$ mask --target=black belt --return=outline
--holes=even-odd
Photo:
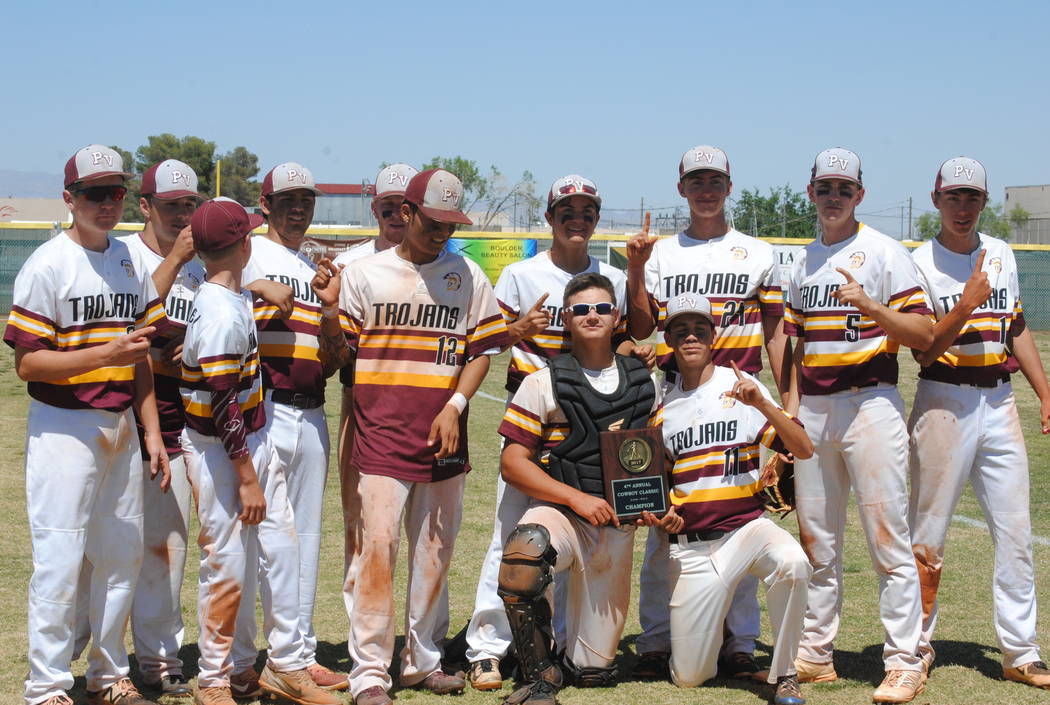
[[[322,406],[325,400],[323,396],[315,396],[298,393],[287,390],[274,389],[269,391],[267,397],[273,402],[291,406],[294,408],[302,410],[313,409]]]
[[[1009,375],[1004,375],[991,380],[985,380],[970,382],[949,381],[938,379],[934,377],[922,378],[943,383],[951,384],[955,386],[967,386],[981,388],[992,389],[997,388],[1001,385],[1010,381]]]
[[[683,539],[687,542],[696,541],[712,541],[720,539],[730,533],[722,530],[710,530],[699,532],[689,532],[681,534],[673,534],[669,535],[669,539],[670,543],[679,544],[679,539]]]

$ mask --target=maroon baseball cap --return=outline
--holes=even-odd
[[[64,189],[78,182],[85,182],[112,175],[119,175],[126,180],[133,177],[132,173],[124,171],[123,159],[116,151],[106,146],[95,144],[90,144],[77,151],[66,163],[64,175]]]
[[[195,212],[191,220],[191,227],[194,246],[198,251],[211,251],[220,250],[236,243],[248,235],[263,222],[263,218],[256,214],[250,214],[237,202],[228,198],[220,197],[205,202]]]
[[[199,197],[198,190],[198,179],[193,169],[183,162],[173,159],[167,159],[151,167],[143,174],[140,194],[164,200],[173,199],[190,196]]]
[[[442,169],[431,169],[416,174],[409,183],[405,195],[405,200],[416,205],[423,214],[432,219],[441,222],[472,225],[473,221],[459,210],[463,192],[462,183],[454,174]]]

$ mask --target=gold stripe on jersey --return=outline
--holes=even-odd
[[[211,392],[203,392],[209,401],[205,402],[195,401],[196,396],[188,398],[183,397],[184,406],[186,413],[199,417],[213,419],[212,406],[210,402]],[[242,402],[238,400],[238,405],[242,413],[255,409],[262,401],[263,396],[261,386],[256,385],[250,390],[250,395]]]
[[[130,381],[134,379],[135,365],[115,367],[104,367],[64,379],[49,380],[47,384],[62,385],[72,385],[88,383],[116,382]]]
[[[777,288],[759,287],[758,294],[759,302],[763,305],[780,304],[784,304],[784,293],[782,288]]]
[[[477,340],[486,337],[495,335],[505,329],[506,325],[501,317],[494,317],[486,323],[483,323],[476,328],[473,333],[468,333],[469,340]]]
[[[679,495],[677,491],[671,491],[670,496],[672,504],[679,506],[683,504],[747,498],[751,497],[761,490],[761,480],[745,485],[723,487],[708,489],[700,489],[694,490],[683,496]]]
[[[392,348],[431,350],[438,348],[439,338],[432,336],[417,336],[393,333],[365,333],[360,339],[359,348],[379,348],[383,349]]]
[[[957,355],[946,352],[939,357],[938,360],[954,367],[987,367],[1002,364],[1008,357],[1005,353],[1001,354],[994,354],[990,353],[971,355]]]
[[[529,417],[519,412],[511,405],[505,412],[503,420],[535,436],[541,436],[542,429],[542,425],[538,420]]]
[[[443,389],[454,389],[457,381],[459,368],[456,368],[457,374],[449,375],[439,375],[402,372],[393,372],[386,370],[369,370],[366,363],[371,361],[359,360],[355,369],[355,384],[367,384],[385,386],[402,386]]]
[[[35,319],[23,315],[16,310],[12,310],[9,315],[8,323],[18,329],[30,334],[35,337],[44,338],[53,341],[56,339],[56,332],[53,325],[46,325]]]
[[[804,353],[803,365],[813,367],[840,366],[857,365],[862,364],[883,353],[897,354],[900,344],[883,337],[872,340],[879,342],[878,347],[864,350],[855,350],[850,352],[836,353]],[[855,345],[850,343],[851,347]]]
[[[676,461],[672,470],[673,475],[696,470],[708,466],[723,466],[726,458],[724,447],[722,450],[712,451],[694,456],[681,457]],[[738,460],[742,463],[758,457],[760,453],[756,444],[736,446],[740,449]]]

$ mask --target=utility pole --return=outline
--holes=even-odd
[[[781,205],[781,236],[782,238],[786,237],[786,199]]]
[[[912,197],[909,195],[908,202],[908,232],[909,240],[913,239],[912,201]]]
[[[900,207],[900,216],[901,220],[900,231],[901,235],[900,239],[903,240],[905,236],[904,217],[905,219],[904,211],[904,207],[903,202]]]

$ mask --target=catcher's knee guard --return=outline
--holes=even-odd
[[[566,657],[563,662],[571,676],[573,684],[580,688],[599,687],[612,687],[616,685],[617,669],[615,665],[606,668],[594,667],[577,667]]]
[[[540,524],[524,524],[516,527],[506,541],[500,568],[497,592],[504,602],[512,634],[515,650],[526,682],[546,681],[560,688],[562,680],[560,670],[552,658],[553,648],[550,606],[544,594],[552,580],[557,551],[551,546],[549,532]]]

